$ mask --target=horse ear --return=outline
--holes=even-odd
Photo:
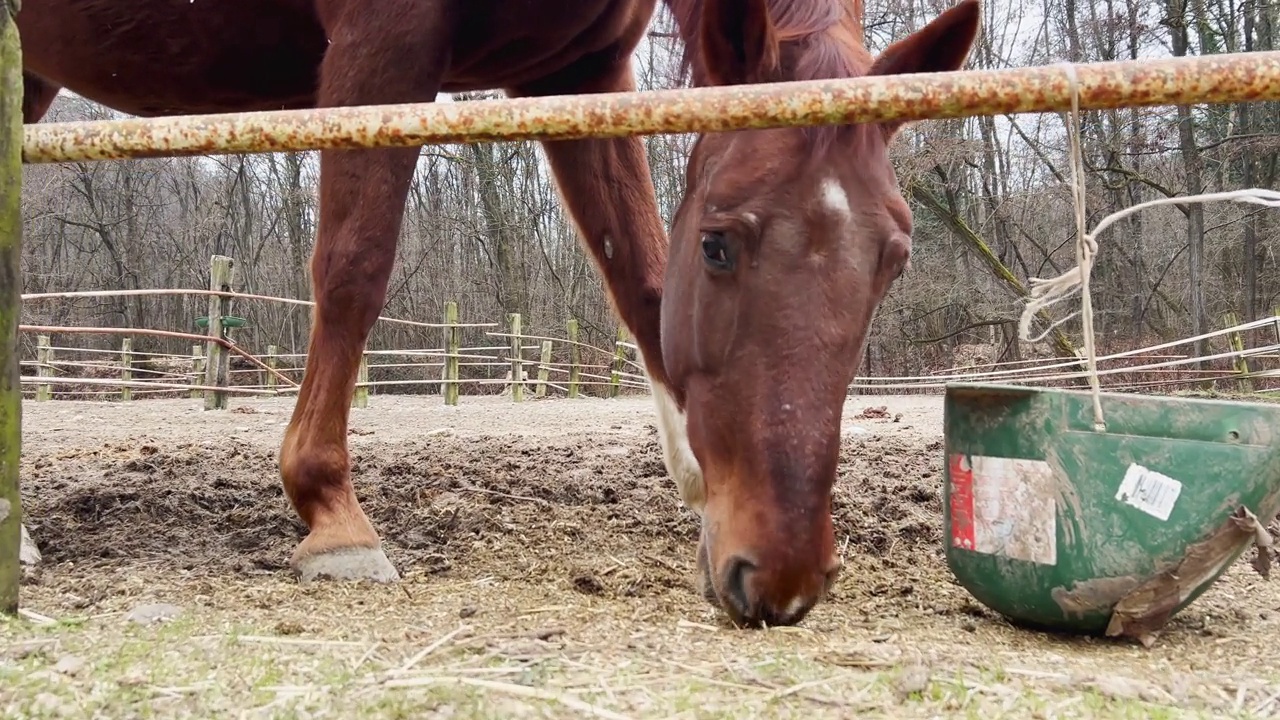
[[[890,75],[954,71],[962,67],[977,36],[980,17],[979,0],[962,0],[960,3],[940,15],[921,29],[890,45],[874,62],[869,75]],[[886,139],[891,138],[906,123],[899,121],[882,123]]]
[[[718,85],[733,85],[768,81],[776,74],[778,67],[778,44],[773,26],[768,14],[767,0],[705,0],[700,26],[700,42],[703,65],[711,81]]]

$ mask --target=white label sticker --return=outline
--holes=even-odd
[[[1182,482],[1137,464],[1130,464],[1114,498],[1163,521],[1167,521],[1182,489]]]

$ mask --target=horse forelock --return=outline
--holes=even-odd
[[[859,77],[867,73],[871,65],[871,56],[865,46],[862,18],[864,0],[768,0],[767,10],[778,46],[779,65],[776,75],[780,81],[801,81]],[[677,22],[683,44],[680,66],[681,80],[698,85],[707,83],[708,69],[702,65],[700,30],[705,0],[668,0],[668,6]],[[845,127],[828,125],[802,128],[816,152],[824,151]]]

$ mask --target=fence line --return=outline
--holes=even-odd
[[[1105,387],[1112,391],[1196,383],[1206,384],[1224,380],[1234,380],[1245,392],[1255,392],[1250,381],[1254,379],[1280,377],[1280,369],[1258,371],[1249,369],[1248,360],[1280,359],[1280,310],[1272,316],[1241,324],[1231,314],[1224,318],[1225,327],[1194,336],[1097,357],[1099,377],[1127,374],[1189,374],[1194,377],[1173,378],[1165,377],[1146,381],[1110,384]],[[938,390],[953,382],[1005,382],[1010,384],[1041,385],[1088,378],[1090,374],[1083,369],[1083,358],[1026,360],[983,364],[982,368],[1010,368],[985,370],[980,372],[955,372],[956,368],[925,376],[867,377],[850,386],[856,390]],[[1160,351],[1224,336],[1228,337],[1228,351],[1201,356],[1186,354],[1164,354]],[[1246,349],[1242,334],[1249,330],[1269,330],[1275,341]],[[1185,367],[1225,360],[1232,361],[1231,370],[1216,370]],[[1160,362],[1103,368],[1103,363],[1138,358]],[[1077,369],[1069,372],[1045,372],[1067,368]],[[1277,389],[1257,389],[1263,394]]]
[[[579,341],[574,319],[566,325],[567,337],[522,332],[519,314],[508,315],[504,329],[496,322],[460,322],[455,302],[446,303],[444,322],[431,323],[381,316],[382,321],[444,330],[443,347],[365,349],[355,389],[357,407],[366,406],[370,389],[426,386],[442,391],[447,404],[457,404],[457,387],[502,385],[516,403],[524,400],[526,387],[533,385],[535,397],[545,397],[547,387],[559,389],[550,376],[568,376],[564,392],[574,398],[581,387],[603,387],[605,397],[616,397],[625,389],[648,390],[648,384],[636,343],[620,328],[611,350]],[[20,366],[37,368],[37,377],[23,376],[22,385],[36,385],[36,400],[53,398],[56,386],[69,387],[84,379],[83,386],[114,386],[125,400],[134,391],[184,390],[213,399],[213,407],[224,406],[227,395],[292,395],[300,384],[288,375],[306,371],[304,366],[279,368],[279,361],[305,359],[306,353],[283,353],[273,344],[262,359],[230,339],[237,325],[215,328],[219,323],[206,322],[208,334],[146,329],[21,325],[20,332],[99,333],[132,336],[152,336],[199,340],[208,349],[183,356],[138,352],[130,347],[98,353],[132,360],[121,367],[108,363],[79,363],[54,358],[55,352],[78,353],[95,351],[53,346],[42,336],[36,362],[24,361]],[[1225,326],[1197,336],[1099,357],[1099,377],[1143,375],[1143,379],[1108,384],[1109,389],[1131,389],[1233,380],[1248,390],[1252,381],[1277,377],[1274,371],[1249,372],[1248,361],[1280,356],[1280,319],[1279,315],[1239,324],[1234,316],[1224,318]],[[1065,383],[1087,377],[1078,358],[1055,358],[1048,360],[1026,360],[953,368],[922,376],[878,376],[857,378],[849,387],[851,392],[935,391],[952,382],[994,381],[1021,384]],[[27,301],[91,297],[192,294],[225,301],[235,298],[309,306],[314,302],[235,291],[225,281],[214,289],[156,289],[76,291],[26,294]],[[1173,347],[1227,336],[1229,351],[1201,357],[1167,354]],[[210,374],[211,352],[214,347],[234,353],[252,365],[247,368],[228,368],[221,374]],[[52,377],[57,370],[80,367],[114,368],[121,379]],[[1245,349],[1242,333],[1265,328],[1273,330],[1277,343]],[[462,346],[459,334],[463,328],[479,328],[483,335],[508,344]],[[139,368],[138,362],[158,362],[167,357],[170,362],[190,363],[189,373]],[[463,368],[485,371],[505,367],[505,377],[462,377]],[[416,370],[422,371],[421,377],[369,379],[368,374]],[[1187,366],[1223,360],[1233,363],[1230,371],[1204,370]],[[210,262],[211,280],[229,264],[232,259],[215,255]],[[584,349],[609,359],[603,364],[584,363],[580,355]],[[550,354],[555,346],[569,349],[570,362],[556,361]],[[1142,357],[1144,364],[1104,368],[1103,364]],[[368,362],[376,357],[428,360],[424,362]],[[258,383],[234,382],[247,374],[258,374]],[[542,349],[545,357],[526,359],[525,353]],[[244,318],[233,318],[242,325],[250,322]],[[56,393],[83,395],[92,391]],[[428,378],[428,370],[440,372]]]
[[[587,349],[611,360],[604,363],[566,362],[525,359],[522,354],[541,346],[521,343],[519,355],[512,355],[507,345],[457,346],[453,352],[435,348],[365,349],[363,362],[365,375],[354,386],[359,390],[423,385],[436,389],[462,385],[501,385],[516,399],[515,388],[537,387],[536,397],[545,397],[546,387],[568,394],[570,386],[551,381],[550,374],[572,377],[573,386],[603,387],[610,398],[624,388],[648,391],[647,376],[619,368],[616,355],[636,346],[628,340],[617,340],[613,351],[568,338],[488,331],[484,335],[563,345],[571,350]],[[231,376],[256,375],[264,381],[217,386],[199,382],[203,374],[201,356],[53,346],[41,335],[37,360],[23,360],[19,366],[38,370],[36,376],[21,376],[22,386],[35,386],[38,402],[52,398],[57,386],[113,387],[119,390],[56,392],[79,396],[182,391],[259,396],[288,396],[299,388],[287,374],[305,372],[305,365],[281,368],[274,363],[283,358],[304,358],[306,354],[270,352],[261,358],[228,340],[225,345],[254,366],[228,369]],[[1280,377],[1280,369],[1249,369],[1247,361],[1280,360],[1280,318],[1279,314],[1247,323],[1238,323],[1197,336],[1100,356],[1098,373],[1101,378],[1135,375],[1145,378],[1107,384],[1112,391],[1235,381],[1245,388],[1255,381]],[[852,392],[917,391],[938,390],[953,382],[996,381],[1037,386],[1087,378],[1077,357],[987,363],[920,376],[876,376],[859,378],[849,386]],[[436,376],[407,379],[367,379],[368,371],[447,369],[447,362],[368,363],[368,358],[393,356],[453,359],[457,368],[506,368],[505,377],[461,377],[443,372]],[[68,333],[109,331],[113,334],[193,337],[212,342],[207,336],[142,329],[20,326]],[[1230,338],[1228,350],[1201,356],[1160,352],[1224,335]],[[65,368],[98,368],[119,374],[119,379],[94,377],[56,377],[52,373]],[[1246,348],[1241,334],[1251,330],[1271,330],[1276,341]],[[54,352],[125,358],[130,360],[79,361],[54,358]],[[189,365],[190,371],[158,369],[142,365],[166,362]],[[1189,366],[1230,360],[1230,370],[1203,369]],[[1104,366],[1118,360],[1141,360],[1137,365]],[[459,323],[459,327],[488,327],[494,323]],[[286,387],[278,387],[272,379],[283,379]]]
[[[19,325],[19,332],[37,333],[37,359],[20,361],[19,367],[35,369],[36,375],[20,376],[22,386],[35,386],[35,401],[46,401],[58,396],[107,396],[111,391],[84,390],[88,387],[114,387],[121,400],[130,401],[134,390],[153,393],[187,391],[194,397],[205,396],[207,409],[225,409],[228,395],[288,396],[298,391],[299,383],[289,375],[304,372],[306,353],[282,353],[277,345],[268,345],[265,355],[254,354],[231,338],[236,329],[251,324],[251,319],[229,315],[225,302],[235,298],[300,305],[315,303],[231,290],[233,259],[215,255],[210,262],[211,290],[159,289],[81,291],[27,294],[28,301],[89,297],[192,294],[210,298],[210,313],[196,321],[208,329],[206,334],[154,329],[31,325]],[[619,360],[640,366],[627,356],[630,344],[618,340],[610,350],[578,341],[576,320],[567,324],[568,338],[521,333],[519,314],[509,315],[506,331],[489,331],[499,323],[458,321],[456,303],[446,303],[445,323],[429,323],[382,317],[386,321],[445,330],[445,348],[364,348],[353,398],[355,407],[366,407],[370,389],[415,386],[425,386],[441,390],[447,404],[457,404],[458,386],[501,385],[514,401],[523,401],[525,388],[533,385],[535,397],[545,397],[548,386],[576,398],[580,387],[603,387],[606,397],[616,397],[625,389],[649,390],[645,375],[622,371]],[[121,349],[91,349],[52,344],[47,333],[124,335]],[[136,335],[201,341],[187,355],[134,351],[131,344]],[[458,333],[465,328],[481,329],[486,337],[510,340],[502,345],[462,346]],[[226,350],[245,360],[251,367],[223,367],[214,372],[215,350]],[[55,376],[78,368],[117,374],[116,378]],[[369,378],[369,373],[407,372],[420,371],[415,378]],[[570,362],[557,362],[551,354],[557,344],[569,349]],[[582,361],[584,348],[610,361],[596,364]],[[550,381],[551,372],[570,376],[566,387]],[[463,368],[480,370],[486,377],[463,377]],[[55,358],[56,352],[79,355],[81,360]],[[491,368],[506,368],[506,377],[492,377]],[[539,360],[526,359],[525,352],[542,350]],[[296,367],[280,367],[280,360],[301,361]],[[247,376],[257,376],[259,382],[240,382]],[[391,362],[370,362],[370,358],[385,358]]]
[[[226,349],[261,367],[265,371],[275,373],[279,379],[292,383],[292,381],[277,373],[259,360],[227,339],[181,332],[146,329],[90,327],[25,325],[19,324],[17,332],[56,333],[111,334],[122,335],[142,335],[202,340]]]
[[[1145,348],[1119,352],[1097,358],[1098,362],[1136,356],[1155,350],[1163,350],[1182,345],[1264,327],[1275,330],[1280,339],[1280,315],[1271,317],[1260,319],[1250,322],[1207,332],[1200,335],[1167,342]],[[1012,377],[1025,370],[1002,370],[983,373],[967,373],[947,375],[935,375],[919,377],[883,377],[879,379],[890,381],[912,381],[921,379],[940,380],[956,380],[969,381],[975,379],[991,380]],[[1036,370],[1043,370],[1081,366],[1084,361],[1082,357],[1066,360],[1055,359],[1053,364],[1041,366]],[[1195,362],[1226,357],[1236,357],[1234,353],[1229,353],[1201,358],[1191,358],[1188,362]],[[1239,354],[1252,354],[1252,350],[1244,350]]]
[[[52,292],[24,294],[20,296],[24,303],[36,300],[62,298],[184,295],[259,300],[312,307],[316,302],[300,299],[227,291],[183,288],[173,289],[150,289]],[[425,328],[469,327],[497,327],[498,323],[440,324],[380,316],[376,320],[385,322]]]
[[[296,369],[278,367],[279,360],[305,358],[303,353],[280,354],[276,345],[269,346],[265,362],[231,341],[232,332],[250,321],[229,314],[231,300],[243,299],[314,307],[312,301],[236,291],[235,260],[218,254],[209,258],[210,289],[180,288],[157,288],[29,293],[22,296],[24,302],[72,298],[177,295],[209,297],[209,311],[196,321],[208,329],[205,335],[168,330],[21,325],[18,332],[115,334],[128,336],[143,335],[204,341],[205,351],[196,346],[190,356],[182,356],[192,364],[192,372],[183,374],[194,382],[187,388],[193,396],[203,393],[207,410],[225,408],[228,396],[250,390],[285,396],[299,390],[299,383],[285,374]],[[364,350],[358,372],[354,402],[357,408],[367,405],[369,388],[425,384],[444,389],[446,404],[456,404],[459,384],[483,385],[503,383],[493,378],[461,378],[462,368],[490,368],[502,363],[510,364],[507,387],[514,401],[523,401],[525,384],[534,383],[537,397],[544,396],[551,367],[549,354],[545,361],[534,364],[522,357],[524,352],[539,349],[538,345],[525,345],[525,340],[570,344],[579,349],[603,350],[578,342],[575,326],[569,329],[570,338],[530,337],[521,332],[519,314],[509,315],[507,332],[485,334],[510,339],[509,345],[461,347],[459,334],[463,328],[487,329],[500,326],[497,322],[469,323],[458,321],[456,303],[447,303],[443,324],[379,316],[380,321],[445,331],[445,347],[413,350]],[[37,384],[36,400],[52,399],[54,383],[39,381],[57,367],[74,367],[51,361],[53,348],[42,335],[37,379],[21,379],[20,384]],[[440,378],[416,380],[368,380],[369,369],[381,372],[417,365],[424,369],[443,366]],[[614,372],[606,379],[606,396],[616,397],[623,388],[648,389],[644,376]],[[591,373],[583,383],[581,370],[596,367],[582,364],[576,353],[571,352],[571,363],[580,366],[571,371],[567,393],[575,398],[579,387],[600,385]],[[439,361],[432,363],[368,363],[371,354],[429,357]],[[133,363],[124,363],[120,385],[122,399],[130,399]],[[248,360],[254,368],[234,370],[221,355],[226,350]],[[234,383],[235,375],[256,371],[265,379],[255,387]],[[623,361],[641,367],[626,356],[626,349],[616,346],[609,353],[615,366]],[[114,352],[122,357],[157,357],[134,353],[131,346]],[[540,375],[536,381],[526,379],[529,364]],[[476,351],[504,351],[511,354],[495,356]],[[203,373],[204,383],[197,382]]]

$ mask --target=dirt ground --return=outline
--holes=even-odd
[[[1280,680],[1269,645],[1280,629],[1280,584],[1259,579],[1243,561],[1168,627],[1155,646],[1043,634],[1014,627],[976,604],[945,568],[941,540],[941,397],[853,397],[848,404],[835,509],[837,537],[847,564],[833,593],[798,628],[735,630],[694,592],[695,523],[664,472],[648,398],[527,401],[464,397],[460,407],[446,408],[438,397],[374,397],[368,409],[352,410],[351,443],[357,492],[405,581],[395,586],[329,583],[299,586],[285,565],[304,529],[283,498],[274,459],[293,401],[236,399],[232,411],[204,412],[198,400],[26,403],[22,473],[24,509],[45,561],[23,587],[24,619],[0,622],[0,715],[7,717],[746,717],[1259,717],[1280,715]]]

